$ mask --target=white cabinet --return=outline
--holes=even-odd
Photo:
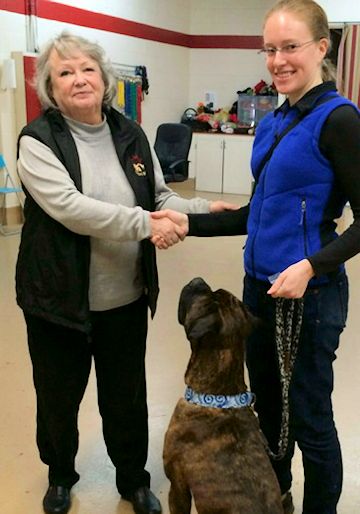
[[[198,133],[193,135],[193,142],[192,155],[196,189],[202,191],[251,195],[251,186],[252,180],[250,166],[250,162],[253,140],[253,136],[213,134],[202,134]]]
[[[223,193],[242,194],[250,195],[252,187],[252,177],[250,165],[253,141],[254,138],[250,136],[233,136],[224,138],[223,180]]]
[[[222,179],[223,157],[223,139],[209,134],[195,134],[195,141],[194,149],[195,153],[195,185],[196,189],[201,191],[220,192],[222,191]]]

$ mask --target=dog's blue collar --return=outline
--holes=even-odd
[[[194,392],[188,385],[185,391],[185,398],[188,402],[202,406],[206,407],[221,408],[236,408],[249,407],[254,403],[255,399],[255,395],[251,392],[246,392],[235,395],[217,395],[201,393]]]

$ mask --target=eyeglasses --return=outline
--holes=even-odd
[[[301,44],[297,43],[293,43],[285,45],[282,47],[278,47],[266,46],[262,48],[262,49],[258,51],[258,54],[265,53],[267,57],[274,57],[276,53],[277,52],[282,53],[286,55],[290,55],[296,53],[299,49],[311,44],[311,43],[315,42],[315,40],[311,40]]]

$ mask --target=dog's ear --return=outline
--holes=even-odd
[[[254,315],[252,313],[249,309],[245,304],[241,302],[241,307],[244,319],[244,326],[245,330],[244,334],[247,338],[253,330],[257,328],[261,324],[261,320]]]
[[[221,332],[223,336],[229,336],[232,334],[239,332],[243,338],[247,337],[256,325],[256,319],[241,300],[240,300],[235,296],[227,291],[220,289],[214,293],[219,303],[222,320],[222,325]]]
[[[179,324],[184,325],[186,314],[188,307],[188,301],[190,298],[190,293],[184,288],[181,293],[181,294],[178,306],[178,320]]]

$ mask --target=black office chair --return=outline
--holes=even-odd
[[[181,182],[187,180],[189,163],[188,156],[192,139],[192,132],[191,128],[184,124],[180,123],[165,123],[158,126],[154,148],[160,163],[166,183],[171,182]]]

